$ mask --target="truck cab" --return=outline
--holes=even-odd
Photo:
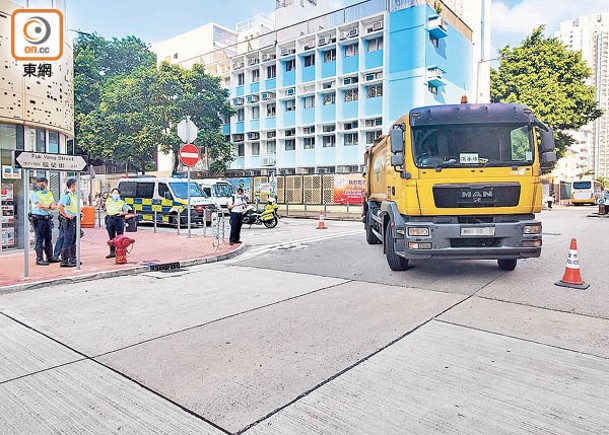
[[[448,258],[455,259],[495,259],[502,270],[514,270],[518,259],[540,256],[541,249],[541,223],[535,219],[535,214],[541,211],[542,201],[541,172],[555,161],[553,131],[539,121],[528,107],[515,104],[460,104],[416,108],[395,122],[388,134],[366,152],[366,199],[364,207],[364,220],[368,244],[383,243],[389,266],[394,270],[405,270],[410,259]]]

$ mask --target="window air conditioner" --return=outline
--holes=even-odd
[[[359,32],[359,29],[357,28],[353,28],[348,31],[348,37],[350,38],[358,36]]]
[[[291,54],[291,50],[289,49],[282,49],[281,52],[281,56],[286,56],[290,54]]]
[[[368,74],[365,76],[365,80],[367,81],[371,81],[375,79],[375,74]]]
[[[327,45],[329,42],[328,38],[327,37],[323,37],[319,39],[318,45],[321,46]]]
[[[295,88],[290,88],[286,90],[286,95],[291,96],[295,94]]]
[[[383,30],[383,22],[379,20],[373,23],[372,26],[373,31]]]

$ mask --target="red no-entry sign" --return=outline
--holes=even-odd
[[[199,162],[200,158],[200,154],[198,149],[195,145],[191,144],[184,144],[181,148],[178,154],[181,162],[186,166],[190,167],[195,165]]]

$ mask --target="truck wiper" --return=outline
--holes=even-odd
[[[441,172],[442,168],[448,167],[453,165],[457,163],[457,160],[455,159],[450,159],[448,160],[443,162],[437,165],[435,169],[437,172]]]

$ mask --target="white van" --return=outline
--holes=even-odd
[[[234,189],[232,185],[225,180],[217,179],[204,179],[202,180],[195,180],[199,185],[202,191],[215,202],[218,207],[227,208],[229,200],[234,194]]]
[[[178,212],[181,218],[180,222],[181,226],[187,222],[188,216],[185,210],[188,197],[188,183],[186,179],[176,178],[134,177],[119,180],[118,187],[126,203],[135,208],[139,222],[153,222],[155,207],[157,211],[157,222],[178,225]],[[191,181],[190,191],[191,199],[191,222],[198,224],[205,222],[210,226],[212,219],[212,213],[218,210],[213,200],[204,194],[197,183]]]

